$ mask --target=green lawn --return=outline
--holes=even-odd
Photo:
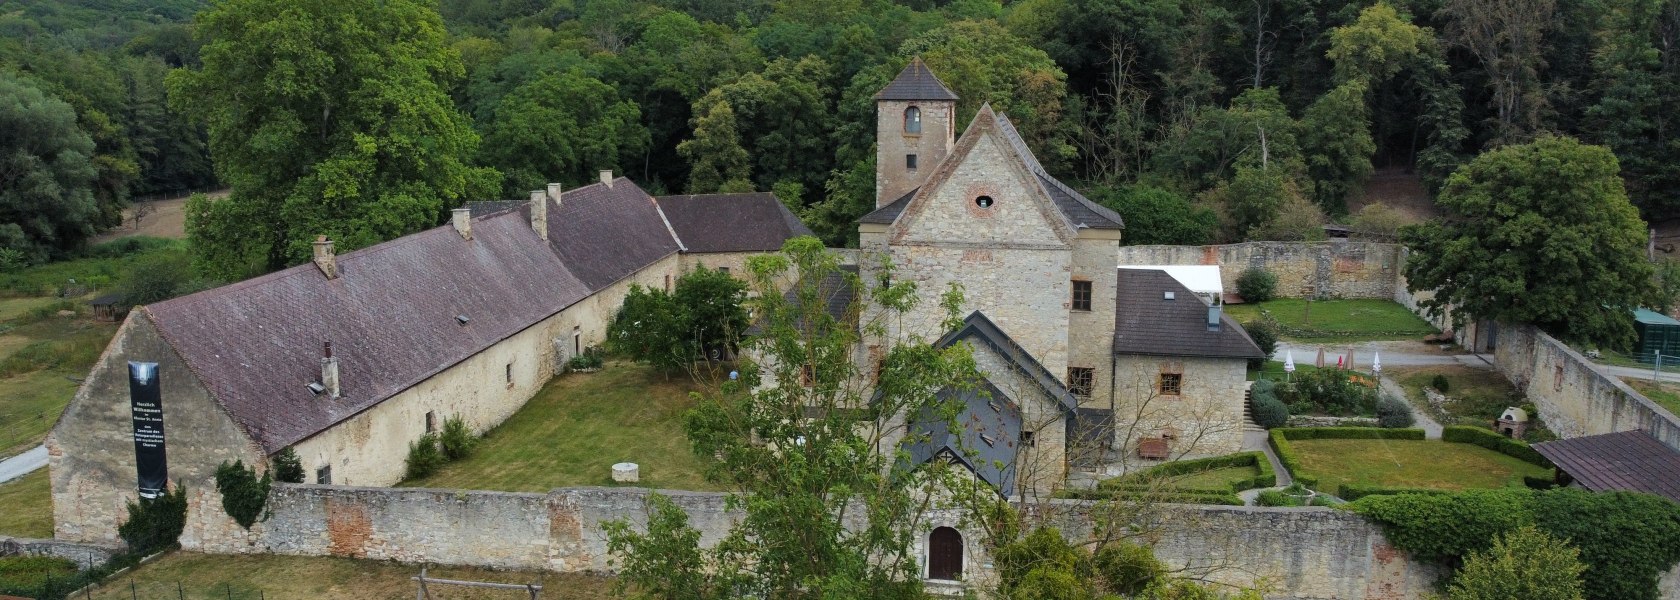
[[[110,579],[88,596],[96,600],[165,599],[211,600],[308,599],[317,600],[410,599],[416,597],[416,584],[409,579],[419,574],[420,567],[387,561],[270,555],[214,555],[174,552]],[[610,597],[614,579],[590,575],[523,572],[461,567],[430,567],[427,576],[450,579],[507,583],[538,583],[544,586],[540,597],[585,600],[604,600]],[[428,587],[434,599],[506,600],[526,597],[525,592],[436,585]]]
[[[1174,488],[1225,492],[1230,490],[1234,482],[1252,479],[1260,474],[1259,468],[1254,466],[1240,466],[1213,469],[1196,473],[1174,476],[1167,479],[1166,484]]]
[[[644,366],[614,362],[598,373],[574,373],[555,378],[515,415],[485,436],[473,455],[423,479],[404,481],[401,486],[540,492],[563,486],[612,486],[610,465],[621,461],[640,464],[640,487],[699,490],[717,489],[702,478],[703,462],[694,456],[681,424],[681,415],[695,403],[688,394],[696,388],[683,376],[674,376],[669,380]]]
[[[1430,440],[1316,439],[1312,440],[1292,440],[1290,444],[1300,461],[1300,474],[1319,479],[1318,490],[1334,493],[1347,483],[1388,487],[1408,487],[1453,490],[1472,488],[1493,488],[1523,485],[1522,476],[1551,476],[1550,470],[1473,445]]]
[[[53,528],[49,473],[47,469],[41,469],[23,477],[0,485],[0,516],[0,535],[34,538],[52,538]]]
[[[93,322],[84,316],[35,318],[28,315],[0,324],[7,329],[0,336],[0,457],[11,456],[40,443],[74,394],[78,386],[116,331],[117,324]]]
[[[1313,342],[1336,342],[1419,338],[1439,332],[1433,326],[1395,301],[1375,299],[1351,299],[1312,301],[1291,298],[1281,298],[1262,303],[1226,305],[1226,309],[1234,319],[1245,323],[1260,319],[1263,311],[1273,317],[1281,325],[1283,339]]]
[[[1431,411],[1434,417],[1445,425],[1463,424],[1487,427],[1508,407],[1522,405],[1525,401],[1505,377],[1496,371],[1458,366],[1433,366],[1399,369],[1393,373],[1395,379],[1406,391],[1409,400],[1417,407]],[[1437,374],[1444,376],[1448,384],[1447,396],[1453,399],[1444,406],[1444,412],[1430,409],[1424,390]]]
[[[1283,381],[1292,375],[1285,371],[1283,361],[1266,361],[1260,370],[1249,370],[1247,377],[1250,382],[1260,379],[1265,379],[1277,381]],[[1316,355],[1305,357],[1305,362],[1302,357],[1296,357],[1296,370],[1293,374],[1298,374],[1309,371],[1316,371],[1317,367],[1311,364]]]
[[[1648,379],[1632,378],[1624,377],[1623,380],[1636,390],[1677,416],[1680,416],[1680,383],[1667,382],[1659,385],[1653,383]]]

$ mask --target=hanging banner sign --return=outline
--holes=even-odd
[[[158,497],[166,493],[168,480],[163,415],[157,363],[137,362],[130,361],[129,366],[129,385],[138,481],[138,490],[140,497],[149,499]]]

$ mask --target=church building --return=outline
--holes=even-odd
[[[1121,269],[1117,251],[1125,226],[1121,215],[1088,199],[1047,172],[1005,115],[984,104],[957,137],[957,97],[918,57],[877,95],[877,209],[859,219],[861,280],[868,286],[884,257],[895,267],[893,277],[914,280],[923,294],[937,294],[955,282],[963,288],[966,322],[957,332],[940,332],[941,307],[925,301],[903,320],[903,328],[942,344],[971,342],[988,393],[962,393],[967,424],[976,431],[945,433],[943,424],[927,424],[909,449],[919,461],[941,456],[962,462],[1005,495],[1050,492],[1065,485],[1072,468],[1099,475],[1161,460],[1232,453],[1241,448],[1247,361],[1264,356],[1240,325],[1162,270]],[[859,356],[881,357],[880,341]],[[960,456],[957,446],[967,446],[973,457]]]

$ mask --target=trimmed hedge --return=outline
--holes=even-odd
[[[1339,488],[1337,496],[1346,501],[1351,501],[1368,496],[1381,495],[1390,495],[1411,493],[1434,494],[1446,494],[1451,492],[1436,489],[1424,488],[1396,487],[1388,487],[1372,485],[1350,484],[1344,484]]]
[[[1525,442],[1505,437],[1491,430],[1472,426],[1448,426],[1443,429],[1443,440],[1449,442],[1472,444],[1546,468],[1554,468],[1553,464]]]
[[[1318,479],[1304,475],[1301,472],[1299,459],[1294,453],[1285,434],[1289,429],[1278,428],[1269,431],[1269,442],[1283,465],[1291,474],[1296,482],[1310,488],[1318,485]]]
[[[1230,489],[1234,493],[1249,489],[1276,486],[1276,473],[1262,451],[1254,451],[1200,459],[1168,462],[1134,474],[1105,480],[1097,484],[1100,490],[1156,491],[1199,493],[1207,490],[1183,490],[1172,486],[1164,490],[1144,483],[1151,479],[1193,474],[1216,469],[1234,467],[1256,467],[1260,472],[1254,477],[1233,482]]]
[[[1169,503],[1241,506],[1245,504],[1242,499],[1232,493],[1154,490],[1147,493],[1124,489],[1086,490],[1064,489],[1056,492],[1053,496],[1057,498],[1089,500],[1136,500]]]

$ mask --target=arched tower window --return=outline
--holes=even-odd
[[[905,110],[904,117],[904,129],[906,133],[913,134],[918,134],[922,132],[921,119],[921,113],[918,107],[912,106]]]
[[[930,533],[928,549],[928,575],[929,579],[950,580],[960,580],[963,572],[963,542],[961,534],[951,527],[938,527]]]

